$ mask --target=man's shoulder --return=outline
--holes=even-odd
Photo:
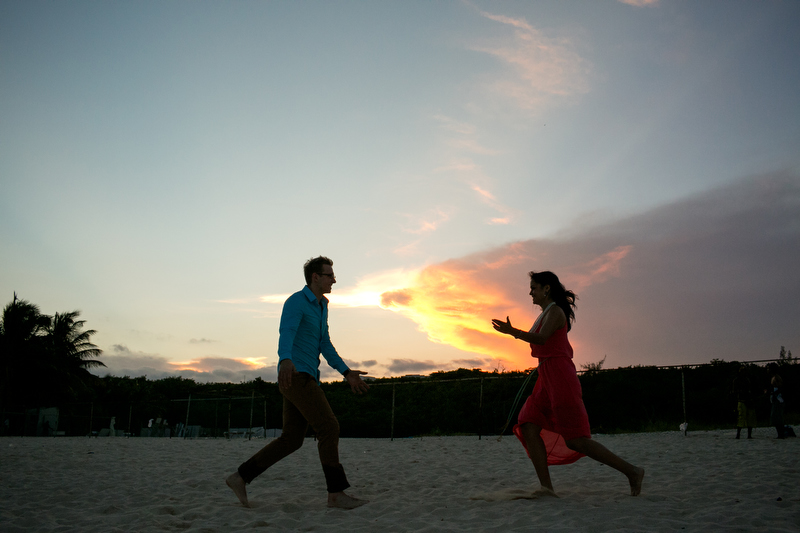
[[[315,299],[314,295],[307,286],[302,289],[290,295],[286,300],[285,304],[292,305],[298,305],[309,302],[312,298]]]

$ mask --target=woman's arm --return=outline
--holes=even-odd
[[[500,332],[514,337],[527,343],[541,345],[545,344],[548,338],[557,330],[564,326],[566,322],[566,317],[562,309],[554,305],[546,314],[543,319],[543,323],[538,333],[527,332],[513,327],[510,322],[509,317],[504,321],[497,319],[492,320],[494,329]]]

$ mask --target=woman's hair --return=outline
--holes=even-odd
[[[549,271],[533,272],[532,270],[529,274],[531,281],[543,287],[549,285],[550,287],[549,298],[555,302],[557,306],[561,308],[566,316],[568,331],[571,330],[572,323],[575,319],[574,309],[577,307],[575,301],[578,297],[571,291],[566,289],[555,274]]]

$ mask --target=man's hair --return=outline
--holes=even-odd
[[[312,281],[312,273],[321,274],[323,270],[323,265],[333,266],[333,261],[325,256],[320,256],[308,260],[304,265],[304,274],[307,285],[310,285]]]

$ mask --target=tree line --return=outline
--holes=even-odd
[[[258,379],[240,383],[200,383],[180,377],[151,380],[144,377],[94,376],[87,369],[103,365],[97,358],[102,352],[89,341],[95,331],[85,329],[77,311],[49,316],[40,314],[38,307],[17,298],[4,309],[0,331],[3,419],[10,422],[5,434],[36,434],[36,413],[41,406],[59,408],[58,429],[66,435],[86,435],[107,427],[114,416],[117,429],[135,436],[155,421],[174,429],[178,423],[201,427],[200,436],[222,437],[232,428],[281,428],[282,400],[277,384]],[[338,418],[342,437],[402,437],[433,435],[510,433],[521,405],[513,405],[519,393],[523,402],[535,386],[536,375],[520,390],[529,372],[487,372],[477,369],[457,369],[423,377],[381,378],[370,382],[371,390],[363,396],[354,396],[344,381],[321,384]],[[732,382],[743,365],[759,396],[756,405],[759,425],[769,425],[769,402],[764,392],[769,385],[770,373],[763,365],[714,360],[704,365],[677,367],[636,366],[603,370],[603,361],[585,366],[579,377],[593,433],[675,430],[686,420],[691,430],[734,427],[736,418],[736,400],[732,393]],[[787,423],[800,423],[800,364],[783,348],[776,362],[784,383],[785,410]],[[512,423],[504,430],[510,413]]]
[[[514,400],[525,380],[526,372],[485,372],[477,370],[460,369],[419,378],[383,378],[372,381],[370,392],[361,396],[353,395],[345,382],[322,383],[322,387],[340,423],[342,437],[398,438],[429,435],[484,435],[509,434],[521,404],[512,412]],[[116,428],[137,437],[151,422],[171,428],[175,437],[177,424],[202,427],[194,436],[223,437],[233,428],[281,428],[282,399],[277,384],[260,379],[239,383],[202,383],[179,377],[150,380],[144,377],[93,376],[92,384],[70,400],[53,406],[60,409],[58,429],[66,435],[86,435],[108,427],[111,416],[116,418]],[[677,430],[681,422],[688,421],[691,430],[735,427],[736,402],[731,385],[742,364],[717,360],[709,364],[682,368],[640,366],[583,372],[580,379],[593,433],[604,433]],[[793,361],[779,363],[779,372],[784,379],[787,423],[800,423],[800,364]],[[15,413],[10,434],[36,434],[35,412],[29,408],[27,420],[20,409],[3,414]],[[751,381],[759,392],[766,389],[770,376],[765,366],[745,363]],[[765,394],[756,403],[759,426],[769,426],[769,402]],[[522,391],[522,402],[529,395],[535,384],[535,376]],[[511,412],[511,425],[503,429]]]

